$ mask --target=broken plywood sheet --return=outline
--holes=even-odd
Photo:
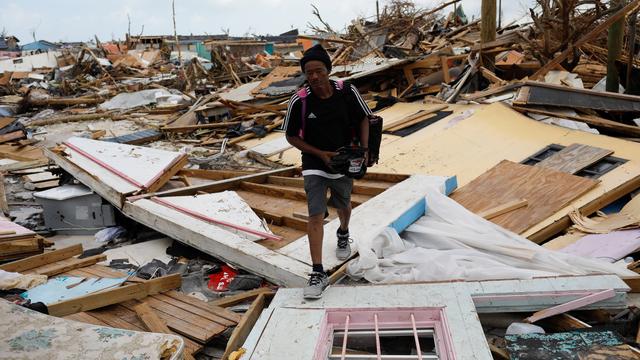
[[[597,182],[593,180],[579,177],[540,167],[535,167],[519,164],[504,160],[497,165],[468,184],[456,191],[451,197],[472,212],[478,213],[516,199],[526,198],[530,206],[520,208],[494,218],[491,221],[513,232],[520,234],[565,206],[573,200],[596,186]]]
[[[271,71],[268,75],[251,90],[251,93],[255,95],[259,94],[263,90],[269,87],[273,83],[292,78],[302,73],[299,66],[278,66]]]
[[[610,202],[640,186],[640,144],[615,138],[566,129],[538,122],[523,115],[500,103],[487,106],[471,106],[453,105],[449,106],[456,113],[423,129],[419,132],[403,138],[394,137],[393,141],[382,145],[380,163],[375,167],[375,171],[405,173],[455,174],[461,187],[505,159],[515,162],[523,161],[551,144],[560,144],[566,146],[577,143],[613,150],[616,157],[629,161],[600,177],[601,183],[590,191],[527,230],[523,235],[538,243],[549,238],[568,226],[568,214],[576,208],[591,214]],[[475,113],[463,120],[452,123],[455,118],[469,108],[476,109]],[[290,159],[289,153],[297,158],[299,154],[292,150],[285,153],[285,159]]]
[[[136,358],[145,359],[182,359],[184,347],[184,341],[176,335],[148,333],[117,329],[111,327],[90,325],[42,314],[32,310],[16,305],[4,300],[0,300],[0,311],[4,314],[0,319],[0,341],[3,345],[0,349],[0,358],[41,359],[59,360],[73,358],[116,360]],[[34,344],[34,338],[47,346],[39,346]]]
[[[229,263],[237,265],[254,273],[259,274],[275,284],[290,286],[303,286],[307,280],[307,275],[310,270],[308,266],[295,259],[276,253],[257,243],[247,240],[224,228],[204,221],[184,213],[148,199],[140,199],[132,203],[126,202],[122,211],[137,221],[169,236],[181,242],[194,247],[206,253],[211,254]]]
[[[447,109],[447,105],[437,104],[432,104],[428,105],[416,103],[396,103],[390,107],[375,113],[384,119],[384,128],[389,129],[403,122],[410,117],[414,118],[421,114],[425,115],[431,114],[443,109]]]
[[[285,136],[281,136],[275,139],[264,142],[249,149],[249,151],[260,154],[265,157],[269,157],[283,152],[293,147],[287,140]]]
[[[393,186],[381,194],[369,200],[352,211],[349,232],[357,245],[359,239],[371,239],[376,237],[386,228],[390,226],[400,232],[424,214],[427,206],[425,199],[428,189],[435,188],[444,194],[450,194],[457,185],[455,177],[451,178],[421,175],[414,175],[409,178]],[[335,219],[324,226],[323,255],[323,264],[326,270],[336,269],[344,262],[335,257],[336,243],[336,232],[340,224],[339,219]],[[278,252],[305,263],[310,267],[312,263],[309,252],[308,236],[304,237],[278,250]],[[356,246],[352,246],[352,253],[356,253]]]
[[[225,191],[216,193],[202,195],[165,197],[161,198],[164,201],[216,220],[232,224],[260,232],[271,233],[269,229],[244,200],[234,191]],[[233,232],[240,237],[247,240],[256,241],[264,238],[227,227],[224,228]]]
[[[186,164],[188,157],[184,154],[151,148],[73,137],[64,142],[66,146],[65,153],[69,161],[83,170],[99,181],[110,187],[120,194],[130,194],[142,190],[154,191],[158,189]],[[92,187],[90,183],[85,185]]]
[[[571,174],[574,174],[613,153],[613,151],[583,144],[572,144],[535,165]]]

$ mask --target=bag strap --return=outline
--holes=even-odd
[[[302,88],[298,90],[297,94],[301,100],[302,109],[301,114],[301,123],[302,121],[301,127],[299,131],[299,137],[304,140],[304,133],[306,126],[306,99],[308,95],[307,90],[306,92],[306,87],[302,87]]]

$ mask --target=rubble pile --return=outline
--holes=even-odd
[[[4,298],[23,307],[6,309],[16,316],[0,321],[0,329],[28,323],[67,329],[76,321],[88,324],[82,330],[113,342],[114,356],[132,345],[107,335],[111,332],[155,341],[154,345],[136,347],[135,358],[259,359],[346,358],[386,355],[490,359],[589,358],[603,355],[638,359],[640,270],[640,66],[637,13],[640,1],[538,1],[525,18],[488,30],[482,18],[469,17],[458,0],[425,9],[408,0],[390,0],[373,17],[353,19],[343,31],[331,27],[313,6],[319,25],[310,23],[310,35],[291,31],[277,36],[179,35],[153,36],[125,34],[125,41],[68,44],[63,48],[47,42],[47,50],[9,55],[0,59],[0,276]],[[306,234],[309,217],[299,154],[285,139],[282,129],[291,97],[306,81],[298,63],[304,51],[318,43],[331,53],[331,77],[355,85],[372,111],[384,119],[379,163],[354,183],[350,232],[355,238],[350,261],[333,259],[333,238],[325,247],[324,266],[332,282],[321,305],[300,301],[311,265]],[[328,209],[324,233],[335,234],[340,223],[336,209]],[[389,327],[389,313],[404,341],[382,342]],[[347,342],[350,320],[361,321],[353,332],[364,341]],[[26,307],[50,314],[54,319],[16,310]],[[0,341],[20,343],[7,330]],[[612,40],[613,25],[620,27],[621,41]],[[53,342],[62,359],[65,345]],[[301,336],[295,342],[283,332]],[[617,43],[619,56],[609,56]]]

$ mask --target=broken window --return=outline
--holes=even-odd
[[[406,360],[419,359],[448,359],[451,347],[445,327],[443,308],[423,308],[421,309],[374,309],[328,310],[324,327],[326,331],[322,334],[316,354],[316,359],[326,359],[330,360],[351,359],[375,360],[392,359]]]
[[[602,159],[575,173],[574,175],[583,177],[596,179],[609,172],[619,166],[627,162],[628,160],[612,156],[607,156]],[[521,162],[523,164],[532,166],[553,155],[565,148],[565,146],[557,144],[551,144]]]

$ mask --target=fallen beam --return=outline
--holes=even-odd
[[[122,302],[142,298],[180,287],[181,283],[181,274],[173,274],[139,283],[122,286],[112,289],[105,290],[83,296],[78,298],[62,301],[48,306],[49,315],[60,317],[84,311],[87,311]]]

